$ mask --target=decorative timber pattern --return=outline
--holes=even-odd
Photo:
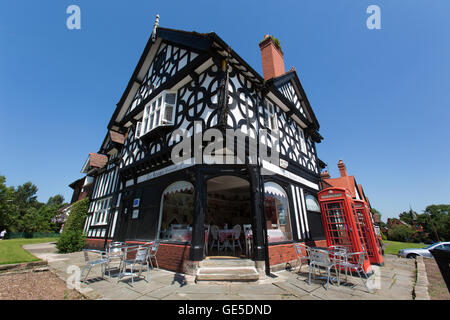
[[[163,42],[160,47],[153,61],[150,66],[148,71],[128,110],[127,114],[137,106],[157,88],[185,66],[195,59],[198,55],[197,53],[189,51],[173,45],[167,44]]]
[[[306,119],[306,115],[303,107],[293,86],[291,82],[289,82],[278,88],[281,93],[294,104],[294,105],[303,115]]]

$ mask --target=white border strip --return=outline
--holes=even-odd
[[[319,191],[319,187],[317,184],[310,181],[295,174],[291,172],[281,168],[263,159],[262,163],[262,167],[265,169],[277,174],[281,175],[290,179],[297,182],[314,189]]]
[[[297,201],[294,188],[295,188],[291,183],[290,188],[291,186],[291,192],[293,196],[293,198],[292,200],[294,205],[294,209],[296,221],[297,231],[298,237],[299,239],[303,239],[301,235],[301,232],[299,222],[299,217],[297,205]]]

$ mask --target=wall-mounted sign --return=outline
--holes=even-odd
[[[133,209],[132,218],[133,219],[134,219],[138,218],[139,212],[138,208],[137,210],[136,208],[134,211]]]
[[[140,200],[141,199],[137,198],[135,199],[134,199],[133,203],[133,207],[139,207]]]
[[[281,159],[280,160],[279,164],[281,168],[287,168],[288,166],[288,161]]]

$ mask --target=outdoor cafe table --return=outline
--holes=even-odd
[[[233,229],[222,229],[220,230],[219,231],[219,240],[222,244],[223,243],[222,249],[227,248],[225,247],[230,247],[231,250],[231,246],[229,240],[233,235],[234,232]]]

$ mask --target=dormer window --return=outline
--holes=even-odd
[[[276,131],[278,129],[276,113],[274,105],[270,102],[266,100],[265,99],[264,106],[265,111],[264,118],[264,123],[265,127],[266,127],[272,131]]]
[[[176,100],[176,92],[164,91],[159,95],[152,100],[145,106],[142,121],[137,123],[136,130],[136,136],[139,138],[145,135],[155,129],[159,127],[170,126],[174,125],[175,110]]]

